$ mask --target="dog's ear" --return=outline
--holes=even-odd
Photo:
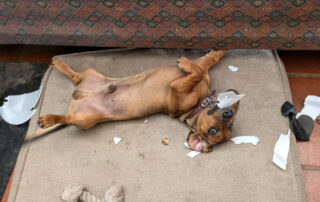
[[[217,106],[212,107],[209,111],[208,109],[207,115],[211,115],[218,109],[220,108],[216,105]]]
[[[237,90],[233,89],[229,89],[225,92],[232,91],[236,94],[239,95],[239,92]]]

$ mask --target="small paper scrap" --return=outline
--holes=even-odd
[[[202,152],[196,151],[191,151],[188,153],[187,154],[188,157],[193,158],[200,154]]]
[[[240,71],[239,70],[239,68],[231,65],[228,66],[228,67],[231,71],[236,72]]]
[[[117,144],[121,141],[121,138],[119,137],[114,137],[114,143]]]
[[[235,144],[248,143],[250,143],[254,145],[258,145],[256,144],[260,141],[258,137],[254,136],[238,136],[240,137],[235,137],[230,140]]]
[[[273,162],[282,169],[286,171],[287,159],[290,146],[290,128],[288,131],[288,134],[281,134],[277,142],[276,143],[274,150],[273,158]]]
[[[143,123],[144,123],[144,124],[148,122],[148,119],[145,119]]]
[[[191,158],[193,158],[200,154],[202,152],[196,151],[189,151],[191,152],[187,153],[187,156]],[[187,141],[186,143],[185,141],[184,145],[187,149],[191,149],[188,145]]]

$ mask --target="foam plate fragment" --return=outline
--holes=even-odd
[[[35,113],[36,111],[35,107],[40,97],[42,91],[42,87],[40,87],[40,89],[33,92],[23,94],[19,95],[12,95],[5,98],[7,100],[0,109],[0,114],[3,119],[8,123],[14,125],[19,125],[24,123],[30,119]]]

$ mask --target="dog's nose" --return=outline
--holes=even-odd
[[[225,109],[222,116],[224,117],[222,118],[229,119],[233,116],[233,111],[230,109]]]

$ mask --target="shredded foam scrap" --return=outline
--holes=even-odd
[[[290,129],[289,129],[287,134],[281,134],[277,142],[276,143],[274,150],[273,158],[273,162],[282,169],[286,171],[287,159],[290,146]]]
[[[236,92],[233,91],[226,91],[228,92],[220,93],[219,93],[217,97],[218,103],[218,107],[222,109],[223,108],[229,107],[240,100],[241,99],[246,95],[242,94],[239,95],[234,93]]]
[[[305,100],[304,104],[304,108],[297,114],[296,118],[299,118],[299,116],[304,115],[310,116],[314,121],[320,114],[320,96],[308,95]]]
[[[257,145],[259,142],[260,141],[258,137],[254,136],[238,136],[240,137],[235,137],[230,140],[235,144],[248,143],[255,145]]]
[[[200,154],[202,152],[196,151],[191,151],[188,153],[187,154],[188,157],[193,158]]]
[[[193,158],[200,154],[202,152],[196,151],[191,151],[187,153],[187,156],[191,158]],[[186,143],[185,141],[184,145],[187,149],[191,149],[188,145],[187,141]]]
[[[239,70],[239,68],[231,65],[228,66],[228,67],[231,71],[236,72],[240,71]]]
[[[121,141],[121,138],[119,137],[114,137],[114,143],[117,144]]]

